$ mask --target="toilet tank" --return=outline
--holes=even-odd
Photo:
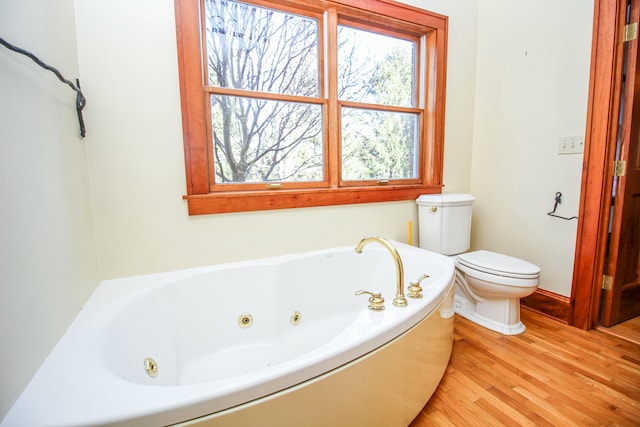
[[[416,200],[418,207],[419,233],[420,247],[429,250],[446,255],[452,255],[462,253],[468,250],[470,246],[471,218],[472,205],[476,198],[469,194],[444,193],[423,195]]]

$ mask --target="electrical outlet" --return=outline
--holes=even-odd
[[[559,145],[558,154],[562,155],[565,154],[578,154],[584,152],[584,136],[571,136],[567,137],[560,137],[559,141]]]

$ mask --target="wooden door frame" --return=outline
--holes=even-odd
[[[611,200],[610,196],[613,182],[613,162],[615,158],[615,143],[618,133],[619,111],[621,91],[623,59],[623,37],[626,9],[626,0],[594,0],[594,20],[588,108],[578,226],[572,288],[568,324],[584,329],[592,329],[597,326],[599,310],[602,280],[605,268]]]

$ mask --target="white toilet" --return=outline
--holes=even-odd
[[[475,198],[469,194],[438,194],[423,195],[418,198],[420,247],[445,255],[454,256],[456,268],[455,289],[455,309],[458,314],[486,328],[508,335],[520,334],[526,329],[520,318],[520,299],[533,293],[538,288],[540,271],[539,267],[524,260],[484,250],[465,252],[470,248],[471,208]]]

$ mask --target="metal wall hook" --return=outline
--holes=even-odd
[[[561,192],[556,192],[555,197],[554,206],[552,211],[547,213],[547,215],[551,216],[565,220],[569,220],[578,219],[578,216],[566,217],[555,214],[556,210],[558,206],[561,202],[562,194]]]

